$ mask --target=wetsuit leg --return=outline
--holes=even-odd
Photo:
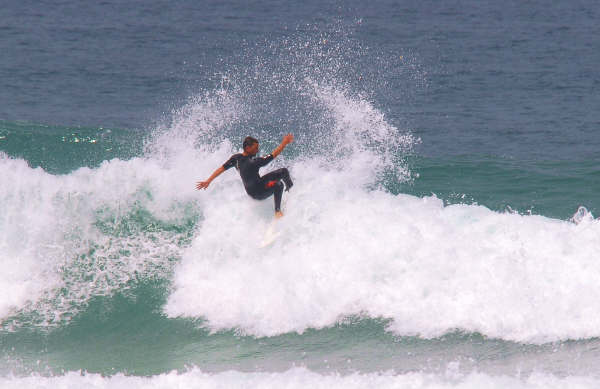
[[[280,181],[268,181],[265,185],[262,190],[253,192],[251,195],[251,197],[257,200],[263,200],[267,198],[272,195],[274,195],[275,211],[278,212],[281,210],[281,204],[282,194],[284,187],[283,183]],[[274,183],[271,185],[268,183]]]
[[[284,185],[281,181],[285,183],[286,190],[289,190],[293,184],[287,168],[281,168],[268,173],[261,177],[260,182],[252,191],[250,195],[255,199],[262,200],[267,198],[274,194],[275,210],[278,213],[281,209],[281,202]]]
[[[293,185],[289,172],[287,168],[280,168],[268,173],[261,177],[261,181],[266,184],[271,181],[276,181],[283,180],[286,187],[287,192]]]
[[[275,212],[280,212],[281,210],[281,204],[283,189],[284,188],[283,183],[279,182],[274,186],[274,202]]]

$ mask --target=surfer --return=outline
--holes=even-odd
[[[274,194],[275,212],[276,219],[282,217],[281,206],[281,201],[285,182],[285,190],[288,191],[293,185],[287,168],[281,168],[268,173],[261,177],[258,173],[260,168],[266,165],[279,155],[288,144],[293,142],[294,138],[292,134],[288,134],[283,137],[281,144],[265,157],[256,157],[259,150],[259,144],[258,140],[250,136],[246,137],[243,142],[243,152],[231,156],[222,166],[215,170],[207,180],[198,182],[196,186],[198,190],[207,188],[213,180],[226,170],[235,166],[239,172],[243,182],[246,192],[253,198],[257,200],[263,200]]]

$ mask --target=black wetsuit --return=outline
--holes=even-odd
[[[259,175],[259,168],[265,166],[275,158],[270,154],[264,157],[246,156],[240,153],[232,156],[228,161],[223,164],[223,168],[227,170],[232,167],[236,167],[240,174],[246,191],[251,197],[258,200],[263,200],[274,194],[275,211],[280,211],[282,194],[284,187],[281,180],[285,181],[286,190],[290,189],[293,183],[290,177],[288,169],[284,168],[275,170],[261,177]]]

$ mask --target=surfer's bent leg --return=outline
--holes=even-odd
[[[281,210],[281,203],[283,190],[284,186],[283,183],[279,181],[275,184],[274,189],[274,202],[275,212],[280,212]]]
[[[293,184],[287,168],[282,168],[273,171],[261,177],[260,183],[255,188],[252,192],[251,195],[254,199],[263,200],[274,194],[275,211],[280,213],[281,209],[282,194],[284,187],[283,180],[286,190],[289,190]]]
[[[293,185],[289,172],[287,168],[281,168],[268,173],[261,177],[261,181],[267,183],[267,185],[269,181],[277,181],[281,180],[285,183],[286,191],[288,191]]]
[[[275,211],[280,213],[281,209],[281,204],[282,194],[284,187],[283,183],[280,181],[276,181],[273,180],[265,182],[261,190],[255,191],[251,194],[251,197],[257,200],[264,200],[274,194]]]

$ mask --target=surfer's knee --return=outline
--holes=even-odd
[[[282,168],[282,174],[283,172],[282,178],[284,182],[286,187],[286,191],[290,191],[289,190],[293,185],[289,172],[287,168]]]

